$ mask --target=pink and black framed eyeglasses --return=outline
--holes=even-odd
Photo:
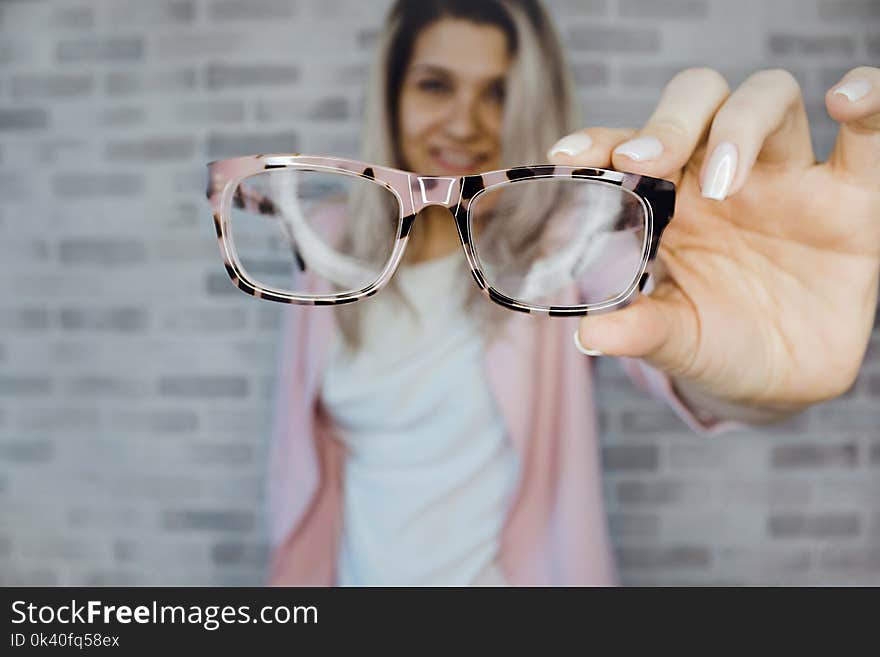
[[[475,283],[493,301],[512,310],[557,315],[580,315],[612,311],[627,305],[650,284],[651,266],[657,255],[660,238],[674,213],[675,187],[671,181],[611,170],[547,165],[526,166],[459,177],[425,175],[344,159],[293,154],[262,154],[210,162],[207,193],[223,260],[232,282],[248,295],[277,302],[312,305],[335,305],[357,302],[381,290],[404,260],[404,254],[420,210],[435,204],[449,210]]]

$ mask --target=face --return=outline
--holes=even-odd
[[[500,28],[459,19],[440,19],[423,30],[416,40],[411,59],[403,79],[399,100],[398,137],[404,168],[428,175],[463,175],[500,168],[501,148],[501,130],[506,78],[510,63],[506,36]]]

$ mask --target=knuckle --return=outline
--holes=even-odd
[[[690,142],[692,132],[683,122],[670,117],[665,117],[660,119],[656,119],[650,122],[649,129],[650,133],[665,136],[664,143],[672,145]]]
[[[791,72],[782,68],[772,68],[755,72],[747,78],[746,82],[774,88],[782,88],[788,95],[800,96],[800,84]]]
[[[844,77],[857,76],[866,76],[875,79],[880,79],[880,68],[866,65],[861,65],[850,70]]]
[[[725,128],[736,126],[750,125],[754,120],[755,115],[752,109],[752,104],[746,100],[733,96],[720,107],[713,120],[713,129],[720,127]]]
[[[717,93],[725,95],[730,91],[729,85],[725,77],[718,71],[710,67],[689,67],[681,71],[674,76],[670,82],[680,82],[685,81],[689,83],[693,83]]]

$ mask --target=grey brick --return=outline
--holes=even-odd
[[[842,21],[865,22],[873,20],[880,20],[880,4],[875,0],[819,0],[819,17],[824,20],[831,21]]]
[[[26,331],[45,330],[49,325],[49,311],[45,308],[0,308],[0,329],[15,331]]]
[[[553,16],[557,16],[562,15],[575,17],[584,16],[605,16],[608,12],[609,3],[608,0],[544,0],[543,4],[545,4]]]
[[[622,411],[621,416],[621,430],[625,433],[654,434],[660,432],[678,432],[689,430],[682,420],[669,408],[657,409],[650,408],[637,411]]]
[[[168,376],[159,378],[158,385],[159,395],[177,397],[243,397],[247,396],[249,388],[247,379],[240,376]]]
[[[52,534],[48,535],[44,534],[37,540],[29,539],[19,539],[20,550],[31,558],[60,559],[67,561],[79,561],[85,559],[91,555],[92,551],[85,539],[73,538]]]
[[[111,413],[108,422],[111,431],[140,432],[165,434],[166,433],[188,433],[196,431],[199,426],[199,418],[197,413],[191,410],[156,409],[158,410],[128,411],[122,411]]]
[[[235,331],[245,328],[247,321],[247,314],[243,308],[182,308],[169,313],[162,322],[164,328],[175,331],[193,331],[200,334],[205,332],[212,333]]]
[[[166,60],[193,59],[202,60],[206,57],[228,57],[233,54],[247,49],[248,42],[240,30],[230,30],[223,32],[214,32],[176,31],[169,33],[160,33],[155,40],[155,48],[156,56]]]
[[[48,394],[52,388],[52,382],[47,376],[38,376],[24,375],[20,376],[8,375],[0,375],[0,396],[38,396]]]
[[[186,91],[195,89],[198,83],[198,74],[196,68],[186,67],[152,71],[130,70],[113,71],[106,74],[104,83],[107,93],[111,95],[131,95],[143,93],[165,93]]]
[[[146,250],[143,242],[132,240],[102,239],[70,239],[59,242],[59,258],[62,264],[69,265],[79,265],[83,264],[109,266],[126,266],[142,262],[146,259]]]
[[[880,424],[880,408],[869,406],[848,407],[841,404],[832,404],[823,405],[812,409],[824,427],[834,432],[847,431],[876,431]]]
[[[236,65],[221,63],[211,63],[205,67],[205,85],[210,90],[218,90],[230,88],[243,88],[257,86],[279,86],[290,85],[296,82],[300,76],[300,69],[297,65],[268,63],[260,64],[244,64]]]
[[[133,541],[129,540],[116,540],[113,544],[113,556],[115,561],[120,562],[125,562],[134,560],[137,555],[137,550]]]
[[[709,496],[709,487],[701,482],[694,482],[668,479],[670,480],[637,480],[621,481],[617,483],[617,499],[624,504],[639,504],[658,505],[691,502],[700,502],[705,503]]]
[[[293,0],[214,0],[209,6],[208,15],[212,20],[221,21],[261,20],[272,19],[288,19],[293,16],[296,4]]]
[[[710,551],[706,546],[686,545],[666,547],[638,547],[620,546],[615,550],[621,567],[626,568],[707,568],[711,565]]]
[[[360,49],[374,49],[378,43],[379,33],[378,28],[374,28],[362,28],[357,31],[355,42]]]
[[[20,74],[12,77],[10,89],[12,97],[21,100],[76,98],[90,95],[94,88],[94,77],[90,74]]]
[[[737,477],[720,483],[719,490],[720,497],[729,504],[746,505],[755,505],[772,509],[793,507],[800,508],[809,503],[813,496],[813,485],[810,479],[801,477],[793,478],[783,478],[779,475],[767,478],[759,478],[738,473]]]
[[[241,294],[231,281],[227,274],[219,272],[209,272],[205,277],[205,290],[207,294],[221,296],[231,296],[235,294]]]
[[[180,122],[186,124],[203,124],[207,122],[220,123],[242,123],[245,119],[245,107],[243,102],[238,100],[226,101],[214,100],[210,101],[197,101],[182,104],[175,109],[174,116]]]
[[[617,537],[656,537],[660,531],[660,517],[657,515],[652,515],[625,513],[610,513],[608,517],[609,527],[611,535]]]
[[[19,463],[43,463],[52,459],[55,453],[55,447],[53,443],[46,439],[25,439],[13,441],[0,442],[0,460]]]
[[[246,543],[239,541],[222,541],[214,544],[211,550],[212,560],[219,566],[234,565],[241,565],[264,566],[268,560],[266,545]]]
[[[822,550],[820,560],[822,567],[834,570],[850,570],[859,572],[870,571],[880,571],[880,545],[875,544],[868,546],[847,546],[839,545],[829,546]]]
[[[89,331],[132,332],[144,330],[148,324],[148,314],[144,309],[140,308],[117,307],[119,308],[62,308],[59,313],[59,322],[61,327],[66,330]]]
[[[346,98],[340,97],[331,97],[321,99],[314,104],[307,114],[307,118],[318,120],[325,120],[329,121],[346,119],[350,117],[349,102]]]
[[[14,573],[0,573],[0,585],[9,587],[16,586],[40,587],[59,586],[58,574],[44,568],[37,568],[32,570],[25,570]]]
[[[46,263],[50,260],[50,247],[47,241],[41,239],[23,241],[9,240],[0,247],[3,258],[6,264],[21,263],[31,264]],[[0,192],[6,199],[18,198],[14,190],[6,188],[5,177],[0,173]],[[25,182],[21,180],[18,185],[24,186]],[[15,178],[7,184],[14,185]]]
[[[858,446],[854,442],[834,445],[816,444],[778,445],[773,447],[771,453],[771,461],[772,467],[780,469],[801,468],[836,467],[855,467],[858,463]]]
[[[227,134],[210,134],[207,139],[206,156],[211,160],[259,153],[286,152],[297,152],[298,139],[295,133],[288,131],[278,133],[260,134],[245,133]]]
[[[64,383],[64,391],[66,396],[104,398],[110,399],[143,396],[148,392],[149,387],[145,381],[124,378],[119,376],[93,375],[82,375],[72,377]]]
[[[867,379],[867,394],[872,397],[880,398],[880,374],[871,374]]]
[[[144,43],[142,37],[121,37],[117,38],[93,38],[70,40],[59,40],[56,45],[55,54],[56,60],[60,62],[104,62],[137,61],[142,59],[144,54]]]
[[[771,537],[780,538],[814,538],[847,537],[859,535],[860,529],[860,516],[856,513],[831,512],[810,514],[800,513],[780,513],[769,516],[767,525],[768,533]]]
[[[194,0],[153,0],[147,3],[140,0],[115,0],[108,8],[108,20],[113,25],[185,25],[190,24],[194,21],[196,14],[196,8]]]
[[[609,65],[605,62],[576,62],[572,64],[572,74],[577,85],[582,86],[603,86],[608,84],[610,75],[609,70]]]
[[[134,572],[130,572],[118,570],[98,570],[85,573],[83,580],[83,586],[100,587],[133,587],[143,585],[144,583],[140,575]]]
[[[591,25],[572,28],[569,32],[569,45],[575,50],[606,53],[643,53],[659,51],[661,46],[661,38],[659,30],[655,28],[634,28],[610,26],[600,26]]]
[[[24,172],[17,171],[0,173],[0,197],[7,199],[7,202],[30,198],[34,196],[33,187],[33,181],[29,176],[25,176]],[[18,259],[29,260],[30,253],[34,253],[34,248],[26,248],[23,250],[12,253],[14,259]],[[31,247],[39,243],[31,242],[27,247]],[[10,246],[4,246],[7,250]]]
[[[95,25],[95,15],[93,7],[83,6],[63,6],[55,8],[49,20],[49,25],[62,28],[82,29],[93,28]]]
[[[771,545],[751,546],[722,547],[715,550],[714,555],[717,564],[724,563],[726,568],[732,568],[739,571],[753,573],[763,580],[769,574],[782,573],[802,573],[808,571],[814,563],[812,551],[793,544],[783,544],[782,549]]]
[[[40,129],[48,127],[49,123],[48,113],[43,109],[39,108],[24,108],[6,109],[0,108],[0,131],[9,130],[25,130]]]
[[[140,139],[111,140],[107,144],[105,150],[105,156],[108,161],[135,162],[143,163],[160,162],[171,160],[189,160],[195,152],[195,140],[191,137],[151,137]]]
[[[109,494],[115,498],[120,497],[132,499],[144,498],[149,500],[162,499],[173,500],[176,504],[185,498],[198,498],[201,494],[201,482],[188,475],[176,476],[161,474],[139,474],[118,477],[105,485]]]
[[[99,127],[115,128],[120,127],[131,128],[147,122],[147,113],[146,109],[142,107],[124,106],[110,107],[100,110],[96,117],[96,121]]]
[[[619,69],[619,77],[621,85],[643,89],[649,89],[662,90],[674,76],[689,67],[684,64],[643,64],[622,64]]]
[[[163,528],[170,530],[195,530],[218,531],[250,531],[254,528],[255,522],[254,516],[251,512],[237,511],[180,510],[173,511],[169,510],[163,513]]]
[[[654,445],[617,445],[602,447],[602,458],[604,469],[611,471],[623,471],[642,470],[653,471],[658,469],[658,447]]]
[[[67,435],[72,432],[93,432],[97,431],[100,421],[97,409],[61,407],[42,408],[29,406],[19,410],[18,426],[23,429],[47,433],[64,432],[63,435]]]
[[[54,174],[52,178],[52,187],[54,195],[64,198],[124,197],[136,196],[143,191],[144,183],[142,176],[138,174],[122,173],[97,173],[64,172]]]
[[[769,52],[776,55],[802,55],[809,56],[818,55],[829,56],[833,55],[853,57],[856,51],[856,42],[854,38],[846,35],[819,35],[815,36],[777,33],[768,35],[767,45]]]
[[[247,444],[202,444],[193,446],[190,450],[193,462],[199,465],[210,465],[214,464],[239,465],[254,462],[254,450],[252,446]]]
[[[619,14],[626,18],[644,18],[686,20],[702,20],[708,15],[708,3],[704,0],[619,0]]]

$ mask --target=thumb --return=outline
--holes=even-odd
[[[834,147],[829,157],[829,162],[833,169],[841,171],[850,179],[863,182],[875,190],[879,187],[878,174],[880,167],[880,68],[864,66],[855,68],[846,74],[840,83],[826,93],[826,106],[832,118],[841,123],[839,133]]]
[[[690,369],[698,342],[698,321],[690,303],[673,284],[664,282],[653,292],[653,296],[641,295],[630,305],[620,310],[604,314],[586,316],[581,320],[576,336],[579,343],[578,347],[600,352],[604,355],[642,358],[654,367],[675,374],[680,374]]]

